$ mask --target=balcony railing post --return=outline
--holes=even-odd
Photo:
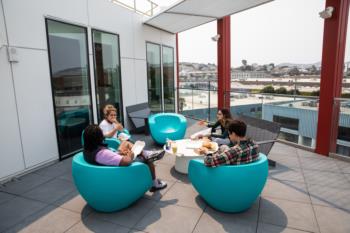
[[[210,85],[210,81],[209,79],[208,93],[208,119],[206,120],[210,121],[211,108],[210,99],[210,88],[211,90]]]

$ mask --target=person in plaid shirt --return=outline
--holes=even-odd
[[[247,125],[243,121],[237,120],[232,120],[228,125],[229,138],[231,142],[230,146],[224,145],[220,146],[219,150],[212,154],[207,154],[207,148],[200,148],[198,153],[206,154],[204,160],[204,164],[209,167],[216,167],[221,165],[225,165],[244,164],[253,162],[257,160],[259,156],[258,151],[258,145],[252,140],[245,137]]]

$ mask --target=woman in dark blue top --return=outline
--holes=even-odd
[[[221,109],[219,109],[217,113],[217,121],[214,123],[208,123],[204,121],[200,121],[199,124],[201,125],[205,125],[210,128],[212,128],[211,132],[211,136],[212,140],[216,142],[220,145],[225,144],[229,144],[230,142],[228,135],[227,125],[230,120],[232,120],[232,118],[231,114],[229,110],[225,108]],[[221,129],[221,134],[216,134],[216,130],[219,126]]]

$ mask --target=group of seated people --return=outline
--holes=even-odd
[[[153,161],[160,159],[164,156],[165,151],[153,151],[143,150],[140,154],[136,155],[132,152],[133,143],[132,139],[122,140],[120,145],[117,151],[113,151],[107,148],[107,145],[103,144],[104,138],[109,138],[113,137],[118,138],[119,133],[123,130],[123,125],[116,120],[117,112],[116,108],[112,105],[106,105],[103,110],[104,116],[104,120],[98,125],[89,125],[84,131],[84,159],[89,163],[97,165],[127,166],[134,161],[142,162],[148,165],[153,179],[153,185],[150,191],[154,191],[162,189],[167,186],[166,182],[156,179],[155,167]],[[209,139],[221,145],[215,153],[209,153],[207,147],[200,147],[196,153],[204,155],[204,164],[209,167],[215,167],[221,165],[226,165],[250,163],[258,159],[258,145],[252,140],[245,137],[247,126],[243,121],[232,118],[229,110],[225,109],[220,109],[217,113],[217,122],[213,124],[207,123],[203,121],[198,122],[201,125],[206,125],[213,129]],[[215,129],[220,126],[221,130],[221,134],[216,134]],[[205,135],[199,135],[200,139]]]
[[[104,138],[117,138],[119,133],[123,130],[123,125],[116,120],[117,112],[113,105],[106,105],[103,110],[104,116],[104,120],[98,125],[89,125],[84,131],[83,137],[84,141],[84,159],[89,163],[97,165],[122,166],[127,166],[134,161],[145,163],[149,167],[153,181],[152,187],[150,191],[154,191],[166,188],[167,183],[159,179],[156,179],[155,167],[154,166],[153,161],[160,159],[165,155],[165,151],[154,151],[142,150],[141,154],[135,155],[132,150],[133,142],[126,140],[121,140],[121,143],[117,151],[113,151],[107,148],[107,145],[103,144]]]

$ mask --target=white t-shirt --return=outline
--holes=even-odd
[[[104,119],[99,125],[99,126],[102,130],[103,131],[103,135],[107,134],[108,133],[114,129],[116,125],[115,123],[110,123],[106,120]],[[117,137],[118,130],[117,132],[116,130],[116,132],[113,136],[113,137]]]

